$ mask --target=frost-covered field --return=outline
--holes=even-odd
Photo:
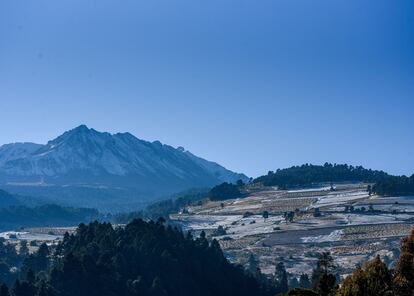
[[[253,215],[245,218],[241,215],[229,215],[225,216],[213,215],[173,215],[172,218],[177,222],[179,222],[184,230],[192,230],[197,231],[206,230],[204,231],[215,230],[221,225],[225,230],[227,234],[216,237],[219,239],[223,237],[237,238],[241,238],[245,236],[260,234],[271,233],[275,231],[274,228],[281,223],[285,223],[283,216],[271,216],[265,220],[261,215]]]
[[[188,214],[172,215],[172,219],[186,230],[200,231],[205,230],[208,236],[218,240],[229,259],[238,263],[245,264],[249,254],[254,253],[260,261],[263,272],[272,272],[280,257],[283,257],[289,272],[302,272],[309,271],[315,262],[318,252],[330,250],[344,274],[358,263],[362,264],[377,254],[386,256],[391,265],[398,249],[401,237],[407,235],[414,224],[414,198],[405,198],[401,197],[383,198],[368,195],[365,184],[342,184],[332,191],[330,187],[311,188],[283,191],[271,187],[254,191],[246,198],[229,200],[218,202],[207,202],[201,205],[188,207]],[[293,213],[293,219],[285,218],[288,212]],[[265,219],[262,214],[266,210],[270,216]],[[216,231],[220,225],[222,227],[221,232]]]
[[[240,215],[225,216],[215,215],[209,215],[202,214],[198,215],[174,215],[170,217],[182,225],[183,230],[211,230],[216,229],[220,226],[225,226],[230,225],[235,222],[241,219],[243,217]]]
[[[8,232],[4,232],[0,233],[0,238],[3,238],[7,240],[14,240],[18,241],[23,240],[30,241],[34,240],[41,241],[53,241],[57,239],[59,239],[63,236],[41,233],[23,232],[9,231]]]
[[[321,235],[305,237],[302,237],[302,242],[307,243],[314,243],[331,242],[340,240],[343,236],[344,233],[342,229],[340,230],[335,230],[330,233],[331,234],[325,235]]]
[[[311,205],[312,208],[326,206],[336,206],[340,205],[345,204],[363,199],[365,199],[369,197],[367,192],[366,191],[358,190],[354,190],[350,191],[338,192],[333,192],[329,194],[326,196],[322,196],[318,198],[317,202]]]

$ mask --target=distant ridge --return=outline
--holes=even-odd
[[[9,191],[58,199],[62,203],[75,206],[91,206],[110,209],[117,208],[123,204],[137,206],[144,201],[156,198],[192,188],[213,186],[222,182],[235,182],[239,179],[247,182],[248,178],[244,175],[232,172],[218,164],[198,157],[181,147],[177,148],[162,144],[158,141],[152,142],[141,140],[129,133],[120,133],[112,134],[105,132],[99,132],[84,125],[79,126],[66,132],[44,145],[29,143],[17,143],[0,146],[0,186]]]

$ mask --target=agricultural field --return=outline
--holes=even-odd
[[[362,265],[379,254],[391,267],[398,256],[401,238],[407,235],[414,226],[414,197],[389,197],[369,196],[366,184],[356,183],[337,185],[333,187],[324,185],[317,188],[308,188],[296,190],[281,190],[271,187],[253,188],[246,198],[219,201],[208,201],[196,206],[189,206],[182,213],[171,215],[170,219],[186,230],[192,231],[196,235],[202,231],[212,238],[217,239],[229,260],[244,265],[251,253],[258,259],[263,273],[273,273],[276,264],[283,260],[289,272],[293,274],[310,273],[315,265],[319,252],[330,251],[334,258],[341,276],[348,274],[358,264]]]
[[[38,227],[34,228],[30,228],[22,229],[19,231],[12,231],[0,232],[0,239],[5,239],[8,243],[13,245],[18,249],[21,241],[27,241],[29,244],[29,250],[31,253],[36,251],[40,245],[40,244],[45,243],[49,246],[58,244],[58,243],[63,237],[66,232],[70,233],[74,233],[76,231],[76,227]]]

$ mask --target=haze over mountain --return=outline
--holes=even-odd
[[[128,205],[137,206],[143,202],[156,198],[192,188],[207,187],[223,182],[234,182],[240,179],[247,182],[248,178],[244,175],[231,172],[218,164],[198,157],[181,147],[176,148],[157,142],[148,142],[137,138],[129,133],[121,133],[113,134],[97,131],[82,125],[65,133],[44,145],[29,143],[17,143],[0,146],[0,185],[11,192],[41,196],[51,201],[77,206],[92,206],[103,209],[121,208]]]

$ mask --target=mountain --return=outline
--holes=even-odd
[[[8,144],[0,147],[0,186],[11,192],[39,196],[53,199],[62,204],[76,206],[90,206],[110,210],[124,207],[137,207],[148,201],[192,188],[212,186],[224,182],[234,182],[240,179],[247,182],[248,178],[244,175],[232,172],[217,164],[198,157],[187,151],[183,147],[175,148],[163,144],[158,141],[152,142],[141,140],[129,133],[121,133],[113,134],[97,131],[82,125],[65,133],[44,145],[25,143]]]

